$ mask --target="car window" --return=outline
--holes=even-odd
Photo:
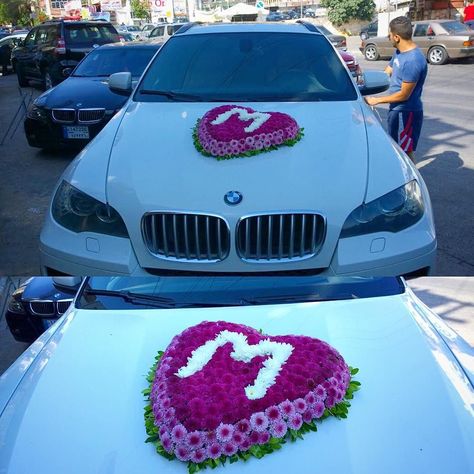
[[[92,77],[96,77],[100,76],[107,77],[112,74],[119,72],[130,72],[133,77],[139,77],[157,50],[150,48],[139,48],[125,47],[123,48],[97,49],[88,54],[84,60],[80,63],[74,71],[73,76]]]
[[[429,28],[429,24],[417,24],[415,28],[414,35],[412,36],[416,37],[427,36],[428,28]]]
[[[53,25],[47,28],[47,37],[45,43],[48,45],[55,45],[57,41],[59,34],[59,26]]]
[[[184,24],[180,24],[176,25],[176,24],[172,26],[172,31],[174,31],[170,34],[173,34],[177,32],[183,25]]]
[[[178,35],[173,36],[160,51],[141,83],[135,99],[146,101],[162,101],[175,99],[159,95],[159,91],[171,91],[175,93],[195,96],[193,100],[224,101],[282,101],[357,100],[357,94],[350,77],[333,49],[325,37],[313,34],[295,33],[253,32],[244,34],[238,33],[199,34],[182,36]],[[219,63],[219,68],[214,67],[217,59]]]
[[[154,29],[150,35],[152,37],[163,36],[164,34],[165,28],[166,27],[162,26]]]
[[[35,41],[37,45],[43,45],[47,44],[48,28],[49,27],[40,27],[36,36],[36,40]]]
[[[332,35],[332,34],[328,29],[323,26],[319,25],[315,25],[318,30],[323,34],[327,36],[328,35]]]
[[[101,44],[118,41],[118,36],[114,28],[110,25],[93,25],[81,24],[77,25],[69,24],[65,26],[65,40],[67,44],[75,46],[84,45]]]
[[[38,30],[37,28],[32,30],[31,30],[25,39],[25,46],[31,47],[32,46],[35,44],[36,34]]]
[[[472,35],[472,30],[465,25],[457,21],[452,21],[448,22],[444,22],[440,25],[450,34],[468,35]]]
[[[137,309],[157,306],[162,308],[194,306],[204,307],[279,304],[318,301],[357,299],[390,296],[404,293],[404,286],[399,278],[355,277],[334,277],[329,280],[325,277],[310,275],[276,276],[259,276],[238,275],[230,276],[160,276],[136,278],[132,277],[90,277],[85,283],[76,301],[76,307],[88,309],[120,309],[133,307]]]

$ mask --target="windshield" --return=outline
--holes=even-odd
[[[314,34],[296,33],[255,32],[251,33],[215,33],[211,34],[175,35],[166,42],[145,75],[133,99],[141,101],[223,101],[244,102],[297,101],[345,101],[358,99],[355,87],[335,51],[324,37]]]
[[[128,277],[90,277],[84,285],[76,302],[77,307],[85,309],[103,309],[201,307],[261,305],[367,298],[400,294],[404,292],[403,282],[397,278],[347,277],[324,277],[309,275],[281,276],[246,276],[225,276],[157,276],[140,278]]]
[[[450,34],[455,34],[470,35],[474,32],[473,31],[467,27],[467,26],[456,21],[451,21],[453,22],[446,22],[442,23],[442,27]]]
[[[131,72],[133,77],[140,77],[148,63],[156,52],[156,49],[148,48],[120,47],[112,47],[114,48],[98,49],[91,51],[77,67],[74,71],[73,77],[106,77],[118,72]]]

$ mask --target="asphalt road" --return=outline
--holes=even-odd
[[[472,146],[474,110],[472,95],[472,78],[474,71],[474,60],[466,60],[453,64],[435,67],[430,66],[424,94],[425,110],[425,122],[418,151],[419,168],[429,188],[434,209],[438,240],[438,257],[435,275],[474,276],[474,248],[472,244],[474,232],[474,220],[472,209],[474,198],[474,152]],[[62,172],[74,157],[73,153],[46,153],[28,146],[22,127],[22,99],[26,102],[40,93],[39,89],[31,88],[18,89],[15,75],[0,77],[0,143],[4,142],[0,147],[0,275],[34,275],[39,273],[38,238],[53,187]],[[362,68],[383,70],[387,62],[383,61],[372,63],[365,62],[359,52]],[[358,38],[350,38],[348,43],[349,49],[357,52]],[[387,110],[380,106],[379,110],[383,120]],[[6,135],[10,124],[14,125]]]

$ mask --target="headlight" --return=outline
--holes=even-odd
[[[349,215],[344,224],[341,233],[341,238],[386,231],[387,232],[397,232],[402,230],[411,226],[421,219],[424,212],[424,207],[420,188],[416,180],[414,180],[390,192],[371,202],[362,205],[357,208]]]
[[[27,112],[27,117],[32,119],[36,119],[36,120],[45,118],[46,117],[46,113],[44,109],[33,103],[29,108]]]
[[[55,194],[52,205],[52,215],[57,222],[64,227],[74,232],[92,232],[128,238],[128,233],[125,225],[119,214],[112,207],[97,200],[80,191],[65,181],[63,181]]]
[[[21,301],[11,298],[8,304],[8,311],[15,313],[25,314],[26,312],[24,307]]]

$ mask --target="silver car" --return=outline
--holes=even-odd
[[[474,31],[456,20],[427,20],[413,23],[413,40],[420,48],[426,56],[428,62],[434,65],[440,65],[445,64],[448,60],[474,56]],[[372,61],[385,58],[389,58],[393,55],[394,49],[388,37],[374,37],[362,41],[360,49],[367,60]]]

